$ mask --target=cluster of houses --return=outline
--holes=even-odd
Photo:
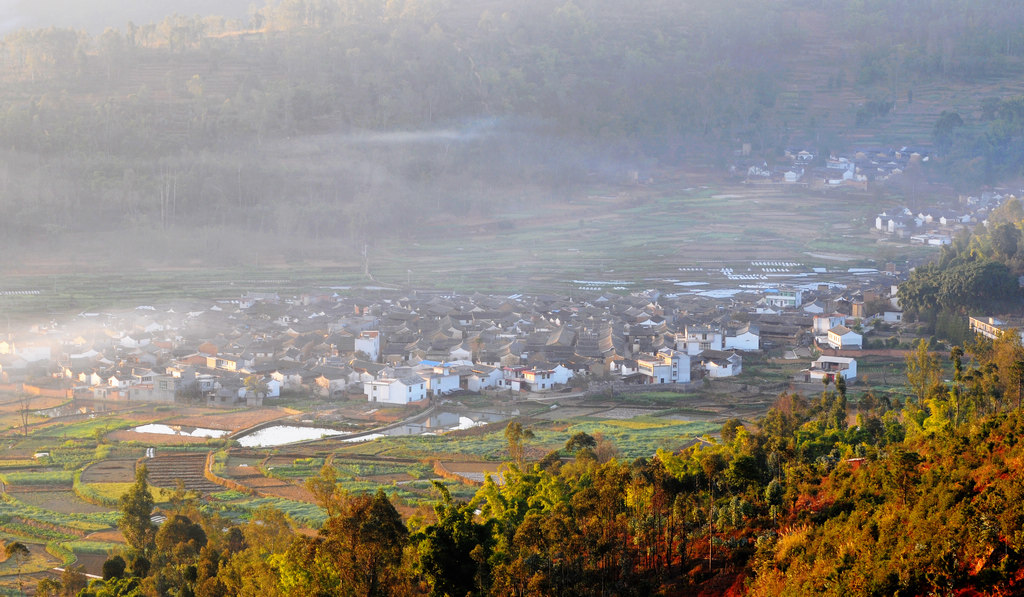
[[[880,273],[877,278],[863,278],[865,289],[823,284],[816,289],[780,288],[757,289],[725,299],[646,291],[629,295],[601,294],[583,297],[532,295],[445,295],[433,292],[373,290],[360,297],[313,293],[285,300],[274,293],[250,294],[235,300],[183,301],[157,306],[143,306],[125,313],[88,313],[12,331],[0,344],[0,373],[5,383],[27,382],[60,387],[75,395],[107,400],[150,401],[188,401],[213,405],[261,405],[264,399],[286,394],[357,398],[384,404],[410,404],[460,391],[544,392],[569,387],[584,387],[590,379],[609,379],[638,384],[687,384],[707,378],[725,378],[741,374],[744,354],[769,349],[818,346],[843,351],[860,349],[863,339],[847,318],[864,317],[864,297],[881,296],[892,282]],[[813,375],[841,370],[820,364],[810,370]],[[852,379],[856,364],[841,371]]]
[[[930,158],[926,149],[903,147],[899,149],[891,148],[863,148],[847,154],[831,154],[823,157],[814,150],[795,148],[786,149],[783,156],[770,164],[766,161],[738,161],[730,169],[731,174],[750,183],[800,184],[815,188],[854,187],[864,189],[869,182],[883,181],[894,175],[902,174],[908,165],[918,161],[925,162]],[[747,146],[737,152],[738,156],[750,155]]]
[[[914,211],[905,206],[887,209],[876,215],[873,226],[874,230],[916,243],[937,246],[948,245],[958,231],[979,224],[988,226],[989,216],[993,210],[1015,196],[997,193],[985,192],[978,196],[970,196],[962,198],[957,208],[932,208]]]

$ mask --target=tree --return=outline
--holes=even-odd
[[[523,464],[525,453],[525,441],[534,438],[534,434],[532,430],[524,429],[519,421],[513,421],[506,426],[504,433],[507,443],[509,456],[513,462],[520,466]]]
[[[945,152],[949,150],[952,145],[956,129],[964,125],[962,118],[958,113],[949,111],[943,111],[939,116],[933,128],[933,140],[940,151]]]
[[[941,381],[940,375],[941,371],[937,357],[928,351],[928,343],[924,338],[920,339],[914,352],[906,356],[906,372],[907,384],[912,394],[917,398],[918,404],[923,404],[932,388]]]
[[[344,501],[347,496],[339,482],[336,469],[325,463],[317,476],[306,478],[305,487],[314,497],[316,501],[326,512],[329,518],[333,517],[339,514]]]
[[[102,566],[102,576],[105,581],[124,577],[127,565],[124,559],[119,555],[113,555],[105,560]]]
[[[590,450],[591,452],[597,447],[597,442],[595,438],[589,434],[581,431],[574,434],[565,444],[565,451],[570,453],[575,454],[584,450]]]
[[[268,390],[268,385],[261,376],[255,375],[249,375],[244,380],[244,384],[247,391],[260,398],[266,397]]]
[[[17,568],[17,575],[19,587],[19,591],[23,591],[23,582],[21,576],[23,566],[31,556],[29,549],[22,543],[17,541],[13,541],[5,546],[4,550],[7,558],[15,561]]]
[[[27,393],[20,394],[18,399],[19,405],[19,413],[22,426],[23,435],[27,437],[28,433],[28,424],[31,412],[31,406],[34,396]]]
[[[431,584],[431,596],[483,594],[489,585],[488,561],[493,547],[492,522],[478,523],[474,520],[474,508],[465,503],[453,501],[447,488],[435,481],[434,485],[441,494],[442,500],[435,507],[437,522],[424,528],[412,538],[419,556],[419,568]]]
[[[61,582],[51,578],[47,577],[40,580],[36,586],[36,597],[61,597],[65,594],[64,587]]]
[[[129,547],[146,555],[151,554],[155,544],[156,526],[152,523],[151,518],[154,506],[154,500],[147,483],[148,471],[146,465],[139,465],[136,470],[136,478],[134,483],[120,499],[120,510],[122,515],[118,522],[118,527],[122,532]]]
[[[723,442],[731,444],[737,435],[738,431],[745,428],[741,420],[736,418],[732,418],[723,423],[720,431]]]

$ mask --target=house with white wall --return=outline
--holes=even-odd
[[[840,325],[833,328],[828,331],[827,341],[830,347],[838,350],[847,349],[862,349],[863,345],[863,336],[844,326]]]
[[[565,385],[572,375],[570,370],[560,364],[555,366],[544,365],[509,367],[503,368],[503,375],[502,386],[513,390],[536,391],[544,391],[552,389],[557,385]]]
[[[368,356],[370,361],[375,362],[379,361],[380,355],[380,333],[376,330],[367,330],[359,333],[354,340],[354,347],[355,351],[364,353]]]
[[[429,369],[418,372],[419,376],[427,383],[427,391],[430,396],[440,396],[460,390],[460,377],[457,371],[457,366],[449,364],[438,364]]]
[[[742,357],[734,352],[722,351],[707,351],[701,355],[701,365],[708,377],[715,378],[723,378],[738,375],[742,372]]]
[[[367,396],[369,402],[403,405],[421,401],[427,398],[426,382],[422,378],[416,377],[410,377],[402,379],[384,378],[364,383],[364,392]]]
[[[636,360],[637,364],[637,373],[646,384],[684,383],[690,382],[690,357],[686,352],[664,349],[653,355],[639,355]]]
[[[472,366],[472,371],[463,378],[467,390],[478,392],[482,390],[499,386],[503,377],[501,369],[484,365],[477,364]]]
[[[757,351],[760,349],[760,333],[759,328],[755,325],[747,324],[739,328],[727,331],[724,341],[724,350]]]
[[[697,325],[691,326],[689,325],[685,327],[685,336],[682,348],[677,340],[677,349],[685,350],[686,354],[692,357],[697,355],[706,350],[723,350],[724,346],[724,336],[720,329],[707,325]]]
[[[855,380],[857,376],[857,364],[856,359],[849,357],[827,356],[821,356],[811,364],[810,368],[803,371],[805,380],[810,381],[820,381],[824,378],[828,378],[830,382],[834,382],[837,376],[843,377],[847,382],[851,382]]]

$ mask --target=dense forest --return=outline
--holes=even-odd
[[[86,585],[73,573],[39,583],[40,595],[630,595],[743,592],[755,595],[1003,594],[1020,592],[1024,550],[1021,471],[1024,419],[1020,410],[1024,348],[1016,331],[994,341],[979,340],[949,353],[950,367],[922,341],[907,358],[906,390],[899,395],[851,394],[842,378],[813,397],[783,393],[767,415],[751,425],[732,419],[722,426],[720,440],[704,438],[681,452],[663,452],[630,462],[618,459],[608,442],[581,432],[567,438],[565,446],[534,462],[527,459],[532,432],[516,420],[506,427],[507,466],[500,482],[490,477],[469,502],[455,500],[440,482],[433,511],[420,511],[404,520],[386,493],[350,494],[339,488],[335,471],[328,466],[306,483],[330,517],[314,537],[297,531],[282,512],[264,509],[242,523],[225,519],[182,490],[171,499],[167,522],[156,528],[149,519],[154,503],[140,467],[136,484],[121,500],[121,528],[129,545],[104,563],[104,578]]]
[[[627,6],[606,0],[524,1],[510,7],[489,2],[316,0],[283,0],[252,11],[245,20],[175,15],[154,23],[121,25],[97,34],[61,28],[19,30],[0,41],[4,93],[0,94],[0,203],[6,216],[0,224],[11,248],[44,246],[74,236],[137,235],[158,248],[177,248],[180,256],[232,260],[258,237],[263,245],[278,239],[334,239],[355,247],[380,232],[407,234],[433,219],[467,214],[487,217],[509,201],[564,201],[567,189],[582,182],[627,180],[627,173],[694,162],[721,165],[741,143],[751,142],[756,154],[773,155],[789,145],[837,144],[836,131],[875,123],[916,86],[932,80],[962,85],[1016,73],[1022,60],[1022,8],[1007,0],[890,2],[728,2],[647,0]],[[975,115],[952,112],[935,130],[935,145],[948,150],[956,167],[932,169],[931,176],[988,182],[1017,173],[1010,153],[1022,140],[1011,99],[994,97],[984,115],[998,131],[975,141]],[[794,96],[852,93],[859,103],[823,118],[803,112]],[[844,56],[837,64],[818,51],[827,46]],[[929,134],[905,142],[928,143]]]

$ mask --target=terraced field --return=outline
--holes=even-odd
[[[149,471],[149,482],[154,486],[173,489],[177,486],[179,480],[183,482],[185,489],[207,494],[222,491],[224,488],[206,479],[204,475],[204,470],[206,459],[206,453],[178,453],[167,455],[159,455],[154,458],[147,459],[145,463]]]

